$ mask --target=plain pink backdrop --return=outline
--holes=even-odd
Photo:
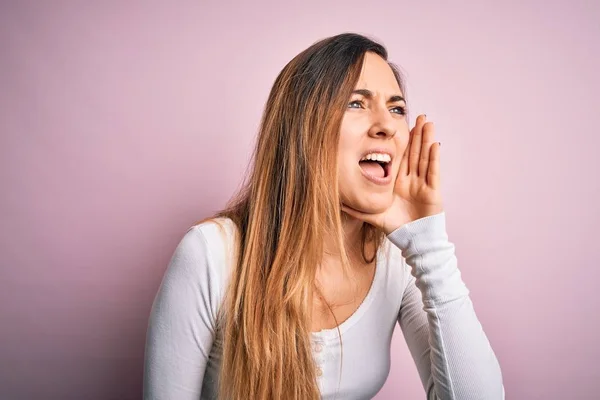
[[[597,399],[600,369],[598,280],[600,179],[599,175],[600,5],[594,1],[413,2],[381,1],[309,1],[297,2],[161,2],[1,1],[0,15],[0,399],[135,399],[141,396],[144,339],[151,302],[173,250],[188,226],[223,206],[242,179],[267,94],[278,72],[293,56],[319,39],[346,31],[360,32],[382,41],[407,76],[411,126],[417,114],[424,112],[435,122],[442,145],[442,183],[450,240],[456,244],[460,267],[485,330],[500,361],[508,399]],[[391,374],[377,399],[422,399],[425,395],[399,329],[394,339]]]

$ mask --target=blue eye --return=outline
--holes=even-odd
[[[400,115],[406,115],[406,111],[405,107],[399,106],[397,107],[395,107],[390,110],[391,111]],[[393,111],[396,110],[398,111]]]
[[[397,106],[390,109],[390,112],[400,115],[406,115],[406,108],[402,106]],[[362,100],[355,100],[348,103],[348,108],[362,108],[365,106],[364,105]],[[358,104],[358,107],[353,106]]]

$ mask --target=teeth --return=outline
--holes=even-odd
[[[377,153],[369,153],[359,161],[369,160],[381,162],[388,163],[391,161],[391,157],[389,154]]]

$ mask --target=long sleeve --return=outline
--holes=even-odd
[[[410,277],[404,291],[398,321],[419,374],[428,399],[450,400],[505,399],[500,366],[474,310],[468,289],[462,279],[457,264],[454,245],[448,241],[446,230],[445,211],[404,225],[388,235],[389,240],[400,249],[410,271]]]
[[[143,394],[144,399],[159,399],[198,400],[201,395],[203,379],[211,348],[215,337],[216,319],[219,295],[218,280],[211,267],[206,241],[199,227],[194,227],[189,229],[175,250],[154,300],[149,320],[146,340]]]

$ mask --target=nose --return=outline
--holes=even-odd
[[[397,131],[397,127],[395,122],[387,107],[382,107],[372,114],[372,123],[368,133],[370,137],[388,139],[394,137]]]

